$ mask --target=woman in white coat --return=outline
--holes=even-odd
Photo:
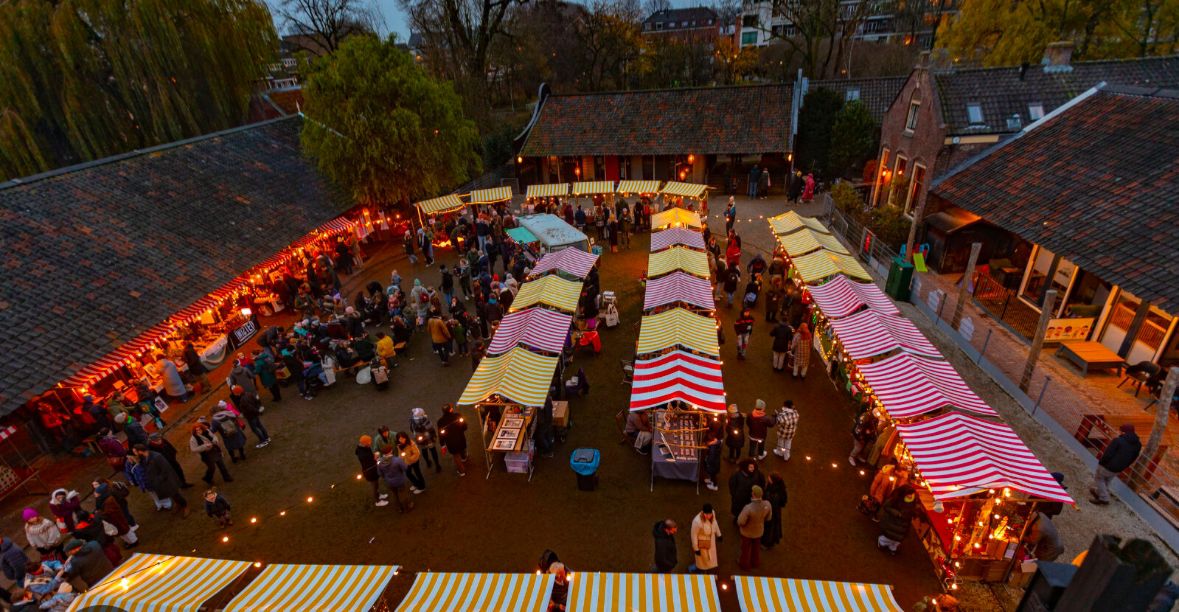
[[[702,511],[695,516],[691,524],[690,541],[694,554],[694,562],[688,568],[690,573],[714,571],[718,566],[718,558],[717,541],[721,539],[722,535],[711,504],[707,503],[703,505]]]

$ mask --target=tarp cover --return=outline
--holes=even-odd
[[[901,353],[878,362],[856,366],[865,381],[893,419],[907,419],[950,407],[986,415],[996,415],[995,411],[975,394],[949,363],[917,356],[907,353]]]
[[[561,353],[572,324],[572,315],[536,307],[510,313],[502,319],[492,338],[487,350],[487,355],[497,355],[508,351],[522,344],[548,352]]]
[[[554,275],[548,275],[523,283],[512,302],[511,311],[515,312],[538,304],[542,304],[554,307],[568,313],[574,313],[577,308],[582,286],[581,282],[567,280]]]
[[[423,572],[418,574],[411,589],[398,607],[396,612],[483,612],[500,611],[543,612],[547,611],[555,578],[552,574],[512,573],[447,573]]]
[[[567,610],[571,612],[611,612],[623,610],[630,612],[719,612],[721,608],[716,587],[715,576],[707,574],[637,574],[584,572],[578,574],[570,586]]]
[[[778,236],[778,242],[790,257],[797,257],[821,249],[826,249],[835,253],[848,254],[850,253],[832,234],[822,233],[808,228],[804,228],[798,231],[788,234]]]
[[[711,285],[708,280],[679,271],[674,272],[648,281],[644,299],[643,311],[671,304],[683,303],[708,310],[715,310],[715,304]]]
[[[719,413],[725,411],[726,407],[721,365],[718,360],[677,350],[652,359],[643,359],[635,361],[630,407],[631,412],[657,407],[672,401],[679,400],[705,410]]]
[[[677,245],[681,245],[702,250],[706,248],[702,233],[694,230],[682,228],[670,228],[665,230],[652,233],[650,249],[653,252],[662,250]]]
[[[792,265],[805,283],[810,284],[816,283],[834,275],[843,274],[849,277],[865,281],[871,281],[871,276],[854,257],[822,249],[803,256],[792,258]]]
[[[829,323],[836,336],[852,359],[857,360],[884,354],[899,349],[916,354],[931,357],[942,357],[940,352],[911,321],[898,315],[888,314],[867,310],[841,319],[832,319]]]
[[[556,197],[569,195],[569,183],[559,183],[557,184],[548,184],[528,185],[526,192],[526,198]]]
[[[711,317],[696,314],[681,308],[675,308],[658,314],[642,317],[636,352],[641,355],[673,347],[682,346],[715,357],[719,357],[719,349],[716,320]]]
[[[710,273],[707,255],[703,252],[690,249],[685,247],[675,246],[649,255],[647,274],[649,278],[660,276],[676,270],[681,270],[705,279],[710,278]]]
[[[663,228],[680,226],[700,229],[702,224],[699,214],[679,207],[675,207],[652,215],[651,222],[651,226],[653,230],[658,230]]]
[[[491,188],[474,190],[470,193],[469,198],[470,204],[485,204],[494,203],[511,200],[513,197],[513,192],[511,186],[502,186]]]
[[[827,282],[820,285],[809,286],[807,289],[816,305],[824,315],[830,319],[844,317],[866,306],[875,311],[888,314],[899,314],[899,310],[889,297],[874,284],[853,281],[842,275],[837,275]]]
[[[313,610],[317,612],[368,612],[376,602],[397,570],[397,566],[365,565],[309,565],[276,564],[268,566],[242,591],[231,600],[223,612],[285,612],[295,610]]]
[[[543,406],[548,394],[550,384],[559,358],[539,355],[520,346],[501,355],[484,358],[471,378],[458,403],[466,405],[476,404],[496,394],[522,405],[538,407]]]
[[[449,212],[462,209],[465,205],[457,195],[452,194],[415,203],[415,206],[424,214],[429,215]]]
[[[798,230],[805,227],[823,233],[830,233],[828,229],[818,219],[811,217],[804,217],[793,211],[789,211],[768,219],[772,230],[775,234],[787,234]]]
[[[699,198],[703,196],[708,186],[701,184],[687,183],[671,181],[665,184],[660,192],[666,195]]]
[[[896,602],[889,585],[747,576],[733,576],[742,612],[764,612],[770,610],[786,612],[827,612],[831,611],[880,612],[903,612],[903,608]]]
[[[76,598],[70,608],[71,612],[102,609],[106,606],[131,612],[198,612],[207,601],[240,576],[250,567],[251,562],[137,553],[123,563],[104,579]]]
[[[554,270],[558,270],[584,280],[588,275],[598,259],[597,255],[576,249],[564,249],[548,253],[542,257],[530,271],[531,276],[537,276]]]

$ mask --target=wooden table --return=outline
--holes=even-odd
[[[1093,367],[1100,368],[1115,368],[1120,376],[1125,363],[1124,359],[1100,343],[1091,341],[1071,341],[1063,343],[1055,354],[1078,367],[1083,377],[1087,375],[1089,369]]]

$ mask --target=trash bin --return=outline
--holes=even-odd
[[[586,491],[592,491],[596,489],[599,480],[596,473],[600,464],[600,453],[598,449],[580,448],[572,452],[570,458],[570,466],[577,476],[577,485],[579,490]]]
[[[914,268],[913,264],[905,262],[901,257],[895,257],[890,266],[885,288],[885,293],[899,301],[909,301],[910,297],[910,290]]]

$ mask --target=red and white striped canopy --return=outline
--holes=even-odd
[[[650,249],[653,252],[665,249],[675,245],[681,245],[702,250],[706,248],[701,231],[683,228],[671,228],[653,233],[652,235]]]
[[[587,277],[597,260],[599,256],[574,248],[566,248],[559,251],[551,252],[542,257],[531,270],[530,275],[537,276],[555,270],[559,270],[583,280]]]
[[[912,322],[898,315],[880,313],[873,310],[867,310],[844,318],[830,320],[830,325],[836,336],[852,359],[858,360],[880,355],[899,349],[915,354],[932,357],[941,357],[940,353],[916,327]]]
[[[875,363],[857,366],[865,381],[893,419],[905,419],[915,417],[947,407],[953,407],[979,414],[996,415],[995,411],[974,393],[949,363],[906,353],[902,353]]]
[[[572,323],[572,315],[538,307],[533,307],[511,313],[502,319],[487,349],[487,355],[496,355],[507,352],[520,344],[524,344],[530,347],[558,354],[562,351]]]
[[[827,318],[837,318],[846,316],[865,306],[877,311],[898,315],[899,311],[893,302],[874,284],[853,281],[842,275],[837,275],[831,280],[821,285],[806,287],[814,302]]]
[[[712,287],[709,281],[680,271],[676,271],[661,277],[649,280],[646,289],[643,309],[648,310],[661,306],[683,302],[689,305],[709,310],[715,309],[715,304],[712,292]]]
[[[908,424],[897,424],[897,431],[912,456],[921,475],[928,483],[935,499],[947,500],[969,496],[991,489],[1011,488],[1023,492],[1033,499],[1075,503],[1009,426],[958,413],[949,413],[925,421]]]
[[[630,410],[637,411],[653,408],[677,400],[681,400],[701,409],[714,412],[724,412],[726,408],[721,366],[720,361],[678,350],[650,359],[635,361]]]

